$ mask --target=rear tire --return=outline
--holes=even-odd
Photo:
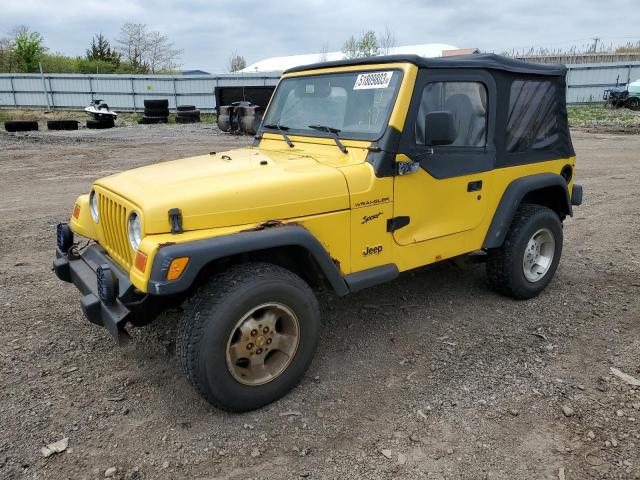
[[[518,208],[502,246],[488,251],[488,258],[486,266],[489,281],[493,288],[500,293],[518,299],[529,299],[538,295],[551,281],[557,268],[562,252],[563,239],[562,224],[557,213],[547,207],[531,204],[523,204]]]
[[[234,266],[204,283],[185,306],[183,316],[179,323],[176,344],[176,355],[188,379],[208,402],[221,409],[238,412],[252,410],[273,402],[287,393],[300,381],[311,362],[317,346],[320,317],[318,303],[310,287],[298,276],[282,267],[265,263],[247,263]]]

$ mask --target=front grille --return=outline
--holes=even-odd
[[[99,223],[102,227],[104,247],[108,254],[117,262],[128,270],[131,266],[133,257],[133,253],[128,239],[127,230],[127,220],[128,212],[126,208],[115,200],[101,193],[98,194],[99,214]]]

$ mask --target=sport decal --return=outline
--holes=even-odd
[[[384,212],[378,212],[378,213],[371,215],[366,215],[362,217],[362,221],[361,224],[365,224],[371,221],[378,219],[383,213]]]

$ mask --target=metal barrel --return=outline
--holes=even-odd
[[[233,107],[229,106],[220,106],[217,118],[217,123],[221,131],[228,132],[231,130],[231,115],[233,111]]]

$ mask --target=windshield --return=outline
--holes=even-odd
[[[276,90],[263,122],[263,129],[269,126],[285,128],[289,134],[322,135],[315,126],[337,130],[341,138],[375,140],[381,137],[387,124],[402,77],[402,70],[382,70],[325,74],[310,76],[286,78],[282,80]]]

